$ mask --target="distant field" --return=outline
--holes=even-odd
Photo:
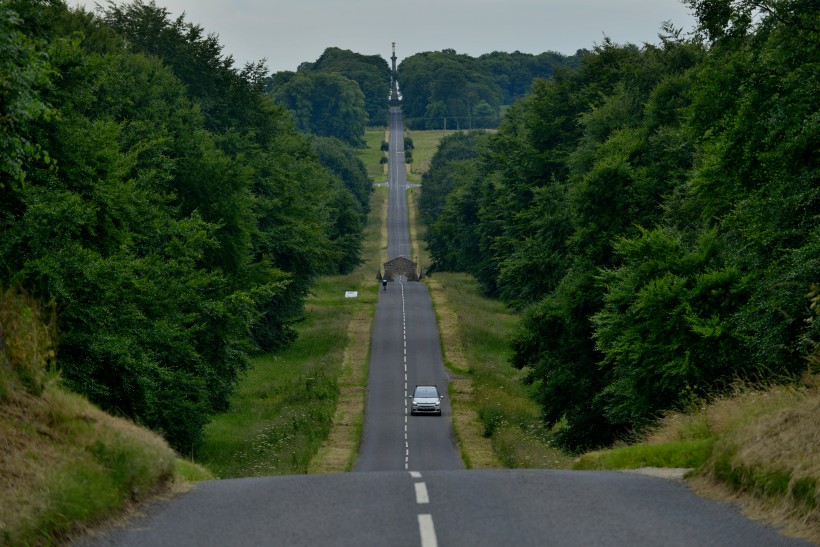
[[[374,182],[381,182],[386,181],[386,164],[381,164],[380,159],[384,153],[380,150],[383,139],[385,141],[385,130],[382,128],[368,128],[365,133],[365,140],[368,147],[358,150],[358,157],[364,162],[369,176],[373,178]]]
[[[431,160],[438,148],[440,140],[448,133],[453,133],[453,131],[447,132],[440,130],[410,131],[408,130],[405,135],[411,138],[414,144],[413,157],[413,162],[411,165],[410,175],[420,176],[429,168]]]

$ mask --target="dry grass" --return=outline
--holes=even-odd
[[[764,389],[738,385],[733,394],[710,402],[689,413],[673,413],[665,417],[645,441],[646,445],[668,446],[678,442],[703,439],[712,442],[712,451],[689,482],[700,494],[739,503],[747,516],[782,529],[786,534],[807,539],[820,546],[820,420],[820,375],[806,377],[799,385],[777,385]]]
[[[0,436],[5,444],[0,459],[0,543],[22,544],[51,542],[84,529],[116,514],[134,502],[153,495],[170,485],[175,473],[176,455],[160,437],[125,420],[113,417],[92,406],[82,397],[68,393],[54,386],[48,386],[41,396],[18,393],[0,406]]]
[[[494,453],[491,439],[483,436],[483,427],[476,411],[477,406],[476,395],[472,380],[464,377],[455,377],[449,387],[454,428],[465,465],[469,468],[479,469],[486,468],[499,468],[504,467]],[[426,281],[435,307],[444,359],[450,369],[460,374],[468,373],[469,368],[458,329],[458,317],[448,304],[445,291],[437,279],[429,278]]]
[[[722,496],[728,496],[740,502],[749,515],[783,528],[789,534],[808,539],[816,544],[820,544],[820,438],[820,376],[809,377],[803,386],[778,386],[763,390],[743,390],[733,397],[721,399],[705,407],[702,412],[705,425],[717,438],[712,456],[702,470],[696,485],[705,492],[723,491]]]
[[[309,473],[329,473],[350,471],[355,461],[363,425],[363,413],[366,397],[366,385],[370,335],[373,315],[365,310],[359,310],[355,316],[351,318],[348,328],[348,345],[345,350],[342,373],[339,380],[339,397],[330,434],[319,450],[309,466]]]

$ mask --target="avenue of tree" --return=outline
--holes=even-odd
[[[549,425],[559,425],[559,441],[570,451],[604,445],[647,426],[667,409],[685,407],[730,388],[733,381],[793,378],[816,364],[820,324],[810,321],[820,281],[820,94],[820,11],[815,0],[687,0],[700,21],[694,36],[666,27],[658,45],[603,44],[572,56],[494,52],[475,59],[449,50],[411,55],[400,64],[398,76],[408,126],[420,129],[499,127],[497,133],[464,132],[445,138],[424,180],[421,202],[434,269],[470,271],[485,291],[523,312],[513,343],[513,364],[526,371]],[[358,263],[372,182],[351,148],[362,146],[365,126],[385,124],[391,74],[386,60],[332,47],[296,71],[268,75],[264,62],[237,68],[213,36],[151,2],[109,3],[94,14],[56,0],[0,0],[0,285],[24,290],[53,309],[60,340],[55,363],[63,383],[105,408],[161,432],[182,452],[196,444],[211,414],[222,411],[251,354],[289,345],[312,283],[319,274],[350,272]]]
[[[668,409],[687,409],[702,399],[727,391],[735,380],[776,381],[817,370],[820,324],[812,319],[820,278],[820,14],[816,0],[688,0],[700,23],[691,38],[668,26],[658,45],[619,45],[606,41],[582,58],[578,70],[560,70],[549,80],[538,80],[529,94],[509,109],[497,133],[458,133],[445,138],[424,179],[420,205],[429,228],[427,240],[436,269],[474,273],[484,290],[523,312],[513,341],[513,365],[525,370],[549,425],[558,425],[558,439],[570,451],[605,445],[643,429]]]

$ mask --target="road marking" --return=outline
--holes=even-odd
[[[421,547],[438,547],[432,516],[429,514],[419,514],[418,517],[419,527],[421,543]]]
[[[410,476],[413,478],[422,478],[422,476],[421,472],[415,471],[410,471]]]
[[[426,483],[422,482],[414,483],[416,496],[416,500],[417,504],[425,504],[429,503],[429,498]]]

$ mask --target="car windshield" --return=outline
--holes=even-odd
[[[415,391],[415,398],[437,398],[438,396],[437,387],[427,387],[423,386],[421,387],[417,387]]]

